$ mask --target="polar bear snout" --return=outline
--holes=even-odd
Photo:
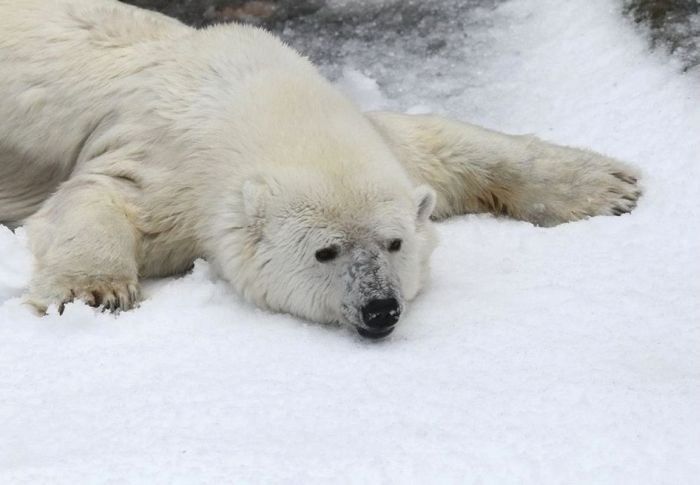
[[[345,320],[353,325],[362,336],[370,338],[380,338],[390,334],[399,320],[404,305],[403,294],[396,271],[386,256],[379,247],[356,247],[353,251],[345,275],[346,285],[341,306]]]
[[[384,298],[372,300],[362,308],[361,313],[363,323],[366,328],[358,327],[358,331],[363,337],[372,338],[381,338],[386,336],[393,332],[395,324],[398,322],[401,312],[400,304],[396,298]]]
[[[372,300],[362,308],[361,312],[364,325],[372,329],[383,330],[388,327],[392,327],[398,322],[400,315],[400,308],[398,300],[394,298],[385,298]]]

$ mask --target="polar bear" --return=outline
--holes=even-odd
[[[76,299],[110,310],[129,310],[139,301],[139,278],[170,275],[186,271],[197,257],[205,257],[240,294],[260,307],[314,321],[347,323],[365,337],[381,338],[392,332],[407,304],[424,286],[435,238],[431,223],[457,214],[488,212],[548,226],[598,215],[618,215],[632,211],[640,194],[635,171],[623,163],[592,152],[549,144],[531,136],[513,136],[434,116],[414,116],[384,112],[362,113],[301,56],[265,31],[235,24],[195,30],[165,16],[109,0],[0,0],[0,223],[26,226],[35,265],[27,300],[40,310]]]

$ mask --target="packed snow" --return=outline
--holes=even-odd
[[[464,216],[439,225],[441,243],[433,257],[432,283],[411,306],[391,338],[372,343],[343,328],[321,326],[258,310],[233,293],[201,260],[187,276],[147,282],[141,308],[114,317],[78,303],[68,305],[64,314],[37,317],[21,303],[32,266],[23,231],[0,227],[0,483],[521,483],[672,484],[697,483],[700,467],[700,81],[663,53],[650,53],[647,42],[608,0],[512,0],[471,6],[446,18],[433,52],[409,29],[398,38],[315,38],[307,46],[312,56],[322,48],[336,53],[321,59],[324,71],[364,107],[439,112],[508,132],[530,132],[555,142],[592,148],[635,164],[643,170],[645,194],[636,212],[620,217],[601,217],[548,229],[485,215]],[[282,34],[293,40],[300,34],[290,29]]]

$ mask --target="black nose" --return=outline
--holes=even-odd
[[[396,324],[400,316],[399,302],[394,298],[388,298],[386,299],[380,299],[372,300],[362,308],[362,315],[363,323],[368,327],[372,329],[385,329]]]

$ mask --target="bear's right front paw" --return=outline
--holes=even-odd
[[[27,302],[44,315],[51,304],[57,305],[59,314],[63,313],[65,304],[76,300],[80,300],[93,307],[99,308],[111,312],[126,311],[136,307],[140,299],[140,291],[137,279],[101,277],[61,278],[44,278],[36,277],[31,286]]]

